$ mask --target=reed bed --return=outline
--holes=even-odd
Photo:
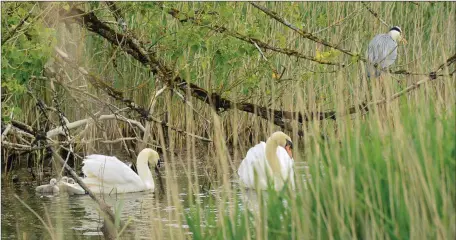
[[[172,239],[346,239],[456,239],[456,144],[455,109],[456,95],[454,66],[444,67],[440,73],[445,75],[425,83],[418,88],[393,100],[388,97],[424,79],[456,52],[456,4],[452,2],[372,2],[365,5],[358,2],[338,2],[260,3],[301,29],[342,48],[364,55],[369,39],[389,29],[380,22],[401,26],[409,45],[399,45],[399,57],[392,70],[404,69],[416,75],[385,74],[380,81],[366,78],[363,61],[305,38],[248,3],[234,2],[207,3],[189,2],[162,3],[118,3],[128,27],[126,34],[134,34],[155,56],[172,69],[173,73],[202,88],[238,103],[246,102],[270,108],[303,113],[334,110],[338,113],[336,120],[286,122],[291,127],[285,130],[295,143],[294,158],[297,163],[309,166],[296,172],[297,190],[286,189],[279,192],[245,190],[237,184],[236,170],[249,148],[280,128],[270,121],[239,110],[229,109],[219,112],[184,91],[167,89],[155,96],[165,85],[158,76],[128,54],[99,36],[75,24],[69,26],[46,19],[36,24],[54,23],[46,26],[53,31],[56,46],[66,52],[78,65],[123,93],[124,97],[149,110],[153,116],[187,133],[178,132],[157,122],[148,122],[95,86],[78,70],[51,54],[47,64],[55,69],[59,76],[52,82],[47,77],[29,81],[33,94],[49,106],[56,106],[55,97],[69,122],[115,112],[141,123],[151,133],[149,137],[135,125],[124,121],[109,120],[72,130],[74,152],[82,156],[90,153],[119,154],[134,159],[135,152],[145,146],[161,149],[165,164],[165,191],[146,204],[158,206],[166,199],[166,205],[177,209],[164,217],[159,210],[150,212],[151,217],[167,218],[189,228],[167,226],[160,221],[150,220],[150,237],[161,238],[165,235]],[[14,118],[37,128],[43,128],[42,112],[36,107],[36,100],[24,91],[9,99],[8,106],[19,106],[22,112]],[[344,63],[345,67],[330,66],[264,49],[233,37],[230,33],[239,33],[280,48],[289,48],[308,56],[319,56],[319,60]],[[93,10],[98,18],[116,23],[115,19],[104,3],[84,3],[77,6],[85,11]],[[372,105],[368,112],[344,114],[351,106],[387,98],[386,103]],[[55,232],[44,233],[56,239],[80,238],[64,232],[62,223],[54,219]],[[179,196],[179,184],[186,184],[188,198],[184,203]],[[187,183],[178,182],[171,177],[178,174],[187,176]],[[49,112],[49,122],[59,123],[59,114]],[[220,33],[206,26],[226,27],[227,31]],[[75,156],[73,167],[80,170],[81,159]],[[132,238],[134,231],[123,231],[120,237]],[[178,20],[169,13],[170,8],[180,12]],[[36,158],[35,166],[42,165],[40,152]],[[124,209],[120,203],[115,210],[121,213]],[[56,12],[61,4],[50,5]],[[202,141],[195,136],[206,138],[211,142]],[[373,16],[369,9],[379,15],[380,19]],[[123,31],[114,24],[116,31]],[[64,208],[57,211],[64,215]]]

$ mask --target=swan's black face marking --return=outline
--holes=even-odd
[[[157,162],[157,168],[160,168],[164,162],[160,157]]]
[[[286,143],[285,147],[288,146],[292,149],[293,149],[293,143],[291,141],[287,140],[286,139]]]

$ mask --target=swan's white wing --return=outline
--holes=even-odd
[[[99,155],[89,155],[84,159],[83,164],[82,170],[85,176],[84,181],[88,184],[102,183],[108,186],[116,187],[124,185],[142,186],[144,185],[140,177],[130,168],[124,163],[115,157],[111,156]]]
[[[266,150],[266,142],[260,142],[260,143],[249,149],[238,170],[238,174],[241,180],[246,187],[251,188],[255,188],[255,173],[257,174],[259,187],[262,189],[267,189],[267,179],[268,175],[266,171],[269,171],[270,168],[266,158],[265,150]],[[276,153],[280,162],[281,169],[281,173],[284,180],[286,180],[291,176],[290,180],[293,188],[294,188],[294,174],[293,167],[294,161],[289,156],[286,150],[282,147],[277,147],[277,151]]]
[[[276,153],[280,162],[281,168],[281,173],[284,180],[290,180],[291,187],[294,189],[295,186],[294,181],[294,170],[293,165],[294,167],[294,161],[288,154],[284,147],[278,147],[277,149],[277,153]]]
[[[260,142],[260,143],[249,149],[238,170],[238,174],[241,180],[246,187],[251,188],[255,188],[255,171],[259,181],[259,187],[263,189],[267,188],[267,176],[265,167],[269,167],[266,158],[265,152],[266,146],[265,142]]]
[[[67,192],[71,195],[75,194],[78,195],[83,195],[85,194],[85,190],[77,184],[71,184],[66,182],[62,182],[60,188],[62,191]]]
[[[59,192],[59,187],[54,185],[48,184],[46,185],[42,185],[35,188],[36,192],[43,193],[55,193]]]

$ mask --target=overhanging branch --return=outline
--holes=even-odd
[[[262,11],[269,16],[284,25],[291,29],[303,37],[313,41],[338,50],[348,55],[357,57],[362,60],[364,61],[364,59],[358,54],[342,48],[332,44],[323,39],[318,38],[318,37],[313,35],[310,33],[303,31],[305,30],[300,29],[287,21],[276,13],[256,3],[251,2],[250,4],[254,6],[256,8]]]
[[[146,66],[150,67],[150,70],[162,81],[169,85],[170,88],[177,88],[183,91],[189,90],[192,96],[210,105],[218,112],[230,109],[237,109],[245,112],[252,113],[266,120],[272,120],[277,126],[285,127],[285,120],[289,120],[296,119],[300,122],[308,121],[312,120],[335,119],[333,112],[315,112],[304,115],[298,112],[276,110],[250,103],[236,103],[222,97],[216,93],[211,94],[206,90],[192,83],[188,82],[179,76],[173,77],[171,70],[167,67],[153,55],[147,55],[145,50],[140,46],[138,41],[130,35],[126,35],[118,33],[102,22],[97,18],[93,12],[87,13],[75,7],[67,11],[61,8],[60,14],[70,21],[70,19],[90,31],[96,33],[104,38],[114,45],[120,45],[123,50]],[[96,81],[92,83],[105,91],[111,96],[122,101],[128,105],[134,110],[141,114],[141,116],[147,119],[148,113],[129,100],[122,97],[122,93],[105,84],[103,81]],[[59,54],[63,57],[67,54]],[[123,38],[123,42],[118,40]],[[273,119],[269,119],[271,115]]]
[[[338,113],[334,110],[329,111],[304,113],[271,109],[250,103],[235,103],[215,93],[210,94],[207,90],[187,81],[179,76],[174,77],[171,70],[154,55],[147,55],[145,50],[140,46],[140,42],[131,35],[124,35],[115,31],[98,19],[93,12],[87,13],[74,7],[68,11],[61,9],[60,14],[68,19],[71,19],[83,27],[101,36],[114,45],[120,45],[123,50],[146,66],[150,67],[151,72],[155,74],[159,79],[167,84],[171,88],[177,88],[183,91],[189,91],[193,97],[210,105],[218,112],[230,109],[237,109],[245,112],[252,113],[264,119],[273,121],[277,126],[286,127],[285,120],[296,120],[301,123],[306,121],[330,119],[335,120],[338,114],[342,116],[348,114],[354,114],[361,110],[366,111],[366,108],[374,104],[381,104],[387,100],[382,100],[366,104],[356,105],[349,108],[345,112]],[[347,50],[341,49],[323,40],[317,38],[301,31],[308,38],[337,49],[349,55],[358,55]],[[434,78],[427,79],[408,87],[408,91],[403,91],[393,95],[394,99],[420,86],[424,83]],[[144,117],[148,118],[148,112],[143,112],[130,100],[122,100],[129,105],[130,105]],[[456,56],[450,58],[433,73],[429,74],[430,76],[456,61]],[[256,4],[252,3],[255,7],[259,8],[279,20],[282,19],[274,13]],[[115,97],[118,91],[112,88],[105,89],[101,85],[101,89],[105,90],[111,96]],[[117,41],[120,39],[125,39],[122,41]]]
[[[259,39],[246,36],[237,32],[230,30],[223,26],[204,24],[198,19],[191,17],[186,16],[186,19],[181,19],[180,16],[182,14],[178,9],[171,8],[166,12],[176,19],[182,22],[186,22],[189,21],[197,26],[204,27],[219,33],[224,33],[230,36],[253,45],[256,44],[260,47],[266,49],[276,52],[281,53],[286,55],[304,59],[320,64],[338,66],[343,67],[346,65],[342,63],[337,63],[318,59],[314,57],[305,55],[293,49],[276,47],[268,44],[264,42]],[[162,5],[159,6],[163,9]]]

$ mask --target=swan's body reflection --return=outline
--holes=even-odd
[[[257,212],[261,209],[259,208],[260,204],[259,202],[260,198],[256,190],[252,189],[247,189],[244,191],[240,191],[239,195],[242,201],[243,205],[243,207],[248,209],[249,211],[253,212]],[[267,193],[266,191],[262,191],[263,197],[264,198]]]
[[[162,211],[168,212],[177,210],[171,206],[162,207],[166,202],[156,198],[153,192],[137,192],[135,193],[113,195],[103,195],[105,202],[110,206],[113,211],[121,211],[121,220],[125,223],[130,220],[131,222],[126,233],[130,235],[129,237],[136,238],[157,239],[162,233],[163,228],[152,228],[152,225],[157,225],[157,222],[163,222],[159,224],[181,227],[176,219],[169,218],[167,213],[165,216]],[[103,224],[103,218],[99,211],[98,205],[87,195],[75,195],[73,196],[63,196],[58,199],[55,199],[54,203],[58,207],[50,207],[52,215],[58,216],[58,214],[69,214],[69,216],[61,216],[67,219],[71,219],[72,225],[71,229],[84,235],[102,235],[100,229]]]

